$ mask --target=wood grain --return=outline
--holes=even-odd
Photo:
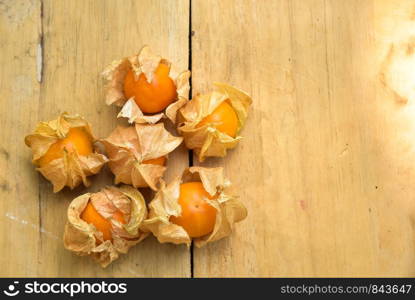
[[[40,85],[37,79],[38,67],[35,59],[39,54],[38,49],[40,34],[40,3],[36,1],[0,1],[0,62],[2,66],[0,73],[0,118],[2,125],[0,132],[0,212],[0,245],[1,253],[0,258],[1,276],[29,276],[37,274],[38,270],[39,241],[42,235],[48,235],[47,231],[42,233],[39,223],[38,200],[39,191],[38,176],[33,170],[23,142],[24,135],[31,130],[38,117],[38,105]]]
[[[5,105],[1,113],[6,120],[9,128],[2,132],[2,141],[6,140],[9,144],[2,146],[12,155],[5,170],[12,174],[17,173],[19,177],[10,179],[10,192],[6,180],[2,192],[10,199],[2,211],[11,213],[45,231],[36,230],[2,216],[1,223],[12,226],[12,230],[2,227],[2,260],[10,261],[10,268],[2,269],[2,275],[59,276],[158,276],[190,277],[190,252],[187,248],[157,243],[154,238],[149,238],[132,249],[114,264],[103,270],[88,258],[76,256],[63,248],[62,238],[66,215],[66,208],[72,199],[87,191],[96,191],[105,185],[112,184],[113,177],[107,169],[93,179],[93,185],[88,189],[82,188],[53,194],[51,184],[38,175],[30,164],[30,151],[20,142],[25,134],[29,133],[38,121],[52,119],[62,112],[79,113],[91,123],[96,136],[105,137],[115,128],[117,109],[104,105],[103,83],[99,74],[107,64],[114,60],[136,53],[145,43],[151,45],[154,50],[175,62],[181,68],[186,69],[188,62],[188,1],[78,1],[43,1],[43,67],[40,91],[36,79],[36,57],[27,57],[24,64],[13,59],[14,55],[36,50],[40,20],[40,2],[34,2],[36,19],[29,18],[19,35],[28,39],[16,42],[5,49],[7,56],[1,59],[7,67],[2,73],[2,79],[11,86],[18,84],[19,77],[25,79],[36,88],[36,94],[30,90],[20,91],[17,99],[13,99],[13,86],[5,97],[14,114],[7,113]],[[167,177],[179,174],[188,164],[188,153],[182,148],[170,157],[169,165],[171,170]],[[17,32],[7,22],[5,43],[10,42]],[[11,242],[12,237],[24,233],[29,234],[29,238],[19,238],[17,242]],[[19,120],[19,127],[11,126]],[[21,190],[21,195],[16,191],[17,185]],[[4,164],[5,151],[2,155],[2,164]],[[34,50],[28,47],[33,45]]]
[[[415,170],[411,165],[415,157],[408,127],[413,120],[401,118],[403,107],[395,105],[392,93],[386,93],[379,80],[379,73],[385,53],[383,49],[390,43],[401,20],[407,23],[415,3],[411,1],[197,1],[192,2],[192,49],[193,93],[208,91],[213,81],[229,82],[251,93],[254,102],[250,117],[242,134],[246,139],[224,159],[211,159],[202,165],[209,166],[223,165],[249,211],[248,219],[239,225],[233,237],[194,251],[194,276],[415,276],[414,192],[411,188]],[[406,139],[400,133],[406,129]]]
[[[204,166],[223,166],[237,193],[248,208],[249,217],[237,226],[233,236],[200,249],[194,249],[193,272],[195,277],[270,276],[415,276],[415,194],[412,184],[415,180],[415,143],[413,139],[415,128],[415,92],[411,93],[411,72],[393,73],[399,84],[387,79],[397,53],[407,53],[401,60],[409,65],[415,57],[415,2],[394,0],[278,0],[192,1],[191,24],[189,24],[189,1],[138,0],[110,1],[0,0],[0,116],[3,126],[0,132],[0,276],[95,276],[99,277],[142,276],[157,277],[168,276],[191,277],[191,252],[185,247],[160,244],[150,237],[105,270],[86,258],[77,257],[63,248],[62,237],[68,203],[75,197],[87,191],[96,191],[113,181],[107,168],[93,179],[93,186],[53,194],[51,185],[36,172],[30,162],[30,150],[23,145],[23,137],[32,131],[37,122],[54,118],[61,112],[80,113],[91,122],[96,137],[106,137],[116,125],[116,108],[103,105],[103,84],[99,72],[112,60],[132,54],[145,43],[183,68],[188,68],[190,32],[193,94],[208,91],[214,81],[226,81],[252,94],[254,103],[242,135],[243,141],[223,159],[208,159]],[[170,168],[167,180],[180,173],[188,164],[188,152],[183,147],[169,159]]]

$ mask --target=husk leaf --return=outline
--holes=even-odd
[[[150,125],[137,124],[129,127],[117,127],[107,139],[100,140],[106,149],[109,159],[109,166],[115,177],[115,183],[121,183],[130,184],[136,187],[149,187],[157,191],[157,186],[167,167],[153,164],[142,163],[148,160],[166,156],[181,144],[184,138],[172,136],[165,128],[161,122],[160,124]]]
[[[118,258],[120,253],[125,254],[132,247],[144,239],[148,234],[144,232],[140,229],[142,222],[147,216],[147,209],[143,196],[135,189],[128,186],[121,186],[120,188],[112,187],[103,188],[100,192],[92,194],[88,193],[80,196],[74,199],[69,206],[67,214],[68,220],[65,227],[64,238],[64,244],[65,248],[81,256],[89,255],[103,267],[105,267]],[[81,219],[81,214],[90,200],[97,212],[112,223],[112,240],[103,241],[103,233],[97,230],[94,225],[88,223]],[[112,216],[118,209],[122,212],[127,223],[123,224],[112,218]]]
[[[223,157],[226,155],[228,149],[234,148],[242,137],[238,136],[234,138],[218,130],[210,124],[199,127],[197,126],[203,119],[209,115],[223,102],[228,100],[238,116],[238,127],[237,132],[239,132],[245,123],[252,100],[246,93],[229,85],[222,83],[215,83],[217,90],[207,94],[198,95],[179,110],[180,120],[178,127],[179,132],[183,135],[185,143],[187,148],[193,149],[198,157],[199,161],[204,161],[205,158],[210,156]]]
[[[44,166],[37,168],[40,173],[53,184],[53,191],[58,192],[66,186],[72,189],[79,185],[82,182],[85,186],[89,186],[90,182],[86,177],[99,173],[102,167],[108,160],[104,155],[95,152],[85,156],[78,155],[76,151],[72,152],[64,151],[63,157],[52,161]],[[70,128],[81,127],[86,131],[91,138],[92,143],[95,140],[88,122],[78,115],[70,115],[66,113],[62,113],[57,119],[47,122],[40,122],[37,126],[34,133],[25,137],[25,144],[32,149],[33,155],[32,161],[35,165],[39,165],[39,161],[46,153],[53,144],[66,137]]]
[[[207,199],[205,200],[217,210],[216,220],[213,232],[203,237],[194,239],[195,245],[201,247],[209,243],[223,238],[231,234],[234,224],[246,218],[247,212],[243,204],[234,197],[227,195],[225,190],[231,183],[223,176],[223,168],[214,168],[192,167],[184,171],[182,178],[177,178],[167,185],[163,181],[159,190],[149,205],[149,217],[143,223],[143,230],[151,231],[161,243],[185,244],[189,247],[192,240],[183,227],[170,222],[170,216],[181,216],[181,207],[178,202],[180,191],[180,186],[181,182],[197,181],[201,182],[208,193],[213,196],[217,194],[217,198],[211,200]]]
[[[190,87],[189,81],[190,75],[190,71],[177,72],[172,64],[166,59],[154,54],[148,46],[144,46],[137,54],[130,57],[115,61],[105,68],[102,74],[106,82],[106,101],[107,105],[115,104],[122,107],[118,117],[126,117],[130,123],[154,124],[162,118],[168,117],[174,124],[176,121],[176,115],[178,110],[188,102],[188,98]],[[145,115],[136,104],[133,98],[127,99],[124,94],[123,90],[124,78],[131,67],[137,80],[142,72],[146,77],[147,81],[151,83],[154,77],[154,73],[158,66],[161,62],[171,67],[170,76],[175,81],[177,95],[177,99],[172,103],[161,113],[153,115]]]

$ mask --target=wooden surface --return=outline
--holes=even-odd
[[[415,62],[410,40],[415,34],[415,1],[381,0],[202,1],[186,1],[0,1],[0,80],[2,129],[0,133],[0,276],[192,276],[254,276],[415,276],[415,140],[415,94],[409,72],[398,69],[392,74],[399,80],[388,80],[388,71],[400,50],[406,50],[403,65]],[[92,124],[95,134],[100,137],[106,136],[115,126],[116,108],[104,106],[102,83],[98,74],[109,61],[133,53],[146,43],[184,68],[191,59],[193,93],[208,91],[213,81],[226,81],[252,94],[254,104],[242,135],[246,138],[224,159],[209,159],[203,166],[223,165],[238,194],[249,210],[249,217],[237,226],[233,236],[200,249],[193,249],[193,265],[189,249],[170,245],[160,245],[152,238],[146,240],[104,271],[86,258],[79,258],[64,250],[61,240],[67,206],[71,199],[87,190],[95,191],[113,180],[107,170],[96,177],[91,188],[53,194],[49,183],[36,173],[30,162],[30,150],[23,145],[23,137],[32,130],[38,121],[51,119],[63,111],[82,113]],[[170,162],[170,178],[188,165],[187,152],[183,147]]]
[[[118,1],[50,1],[37,1],[2,1],[0,8],[1,61],[4,67],[1,72],[1,118],[5,126],[1,133],[1,230],[1,253],[0,262],[2,276],[170,276],[189,277],[191,273],[190,264],[190,250],[183,246],[178,247],[166,244],[158,244],[154,238],[148,239],[104,270],[89,259],[77,257],[63,248],[62,240],[67,206],[73,198],[87,191],[96,191],[112,182],[113,178],[108,169],[94,178],[90,189],[80,188],[53,194],[50,183],[43,179],[30,164],[30,152],[23,142],[23,137],[32,130],[38,121],[53,119],[61,112],[80,113],[91,123],[96,136],[105,137],[115,128],[117,109],[104,105],[103,82],[98,74],[113,60],[136,53],[145,42],[186,70],[188,63],[189,1],[123,1],[121,6]],[[180,173],[188,164],[188,151],[182,148],[170,157],[168,178]],[[43,49],[42,61],[38,64],[36,57],[39,47]],[[42,68],[42,79],[37,78],[39,64]],[[19,18],[19,24],[12,23],[13,18]]]

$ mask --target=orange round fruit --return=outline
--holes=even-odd
[[[205,117],[202,121],[198,123],[196,127],[198,128],[208,124],[212,125],[214,127],[221,132],[226,134],[232,137],[236,137],[238,126],[238,118],[236,112],[227,100],[222,102],[211,114]]]
[[[87,205],[81,215],[81,219],[90,224],[93,224],[97,230],[103,233],[103,237],[104,241],[108,240],[112,240],[112,227],[111,222],[98,213],[93,204],[89,201]],[[121,211],[117,210],[113,215],[112,218],[125,225],[124,215]]]
[[[144,113],[157,113],[162,111],[177,98],[176,86],[173,80],[169,76],[170,66],[161,62],[155,71],[153,79],[151,83],[148,82],[144,73],[139,74],[138,80],[135,80],[135,76],[132,69],[129,70],[126,75],[124,81],[124,94],[127,99],[134,97],[135,102]]]
[[[42,167],[46,165],[55,159],[62,158],[64,154],[64,149],[68,152],[72,152],[77,151],[78,155],[85,156],[91,154],[93,151],[93,147],[91,138],[89,134],[81,127],[73,127],[75,128],[70,128],[66,137],[57,141],[57,142],[51,145],[46,153],[41,157],[38,164]]]
[[[178,201],[181,207],[182,211],[181,215],[178,217],[171,216],[170,221],[183,227],[192,239],[209,234],[213,231],[216,219],[217,210],[206,201],[206,199],[215,199],[217,196],[212,197],[204,188],[201,182],[189,182],[180,185],[180,195]]]
[[[166,157],[164,156],[161,157],[147,160],[146,160],[141,163],[146,164],[152,164],[157,165],[164,166],[166,162]]]

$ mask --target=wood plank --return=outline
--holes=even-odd
[[[0,180],[0,253],[1,276],[30,276],[38,273],[39,239],[50,234],[39,227],[38,196],[38,176],[33,170],[28,154],[28,150],[23,141],[25,134],[30,131],[37,120],[40,84],[37,79],[38,69],[36,59],[39,54],[38,50],[41,19],[40,1],[9,1],[0,1],[0,61],[1,65],[0,76],[0,119],[2,123],[2,129],[0,133],[0,167],[1,171]]]
[[[103,68],[112,61],[135,53],[145,44],[151,45],[156,52],[164,55],[183,68],[187,68],[188,58],[188,1],[88,1],[78,0],[76,1],[44,1],[43,14],[44,42],[44,73],[39,111],[41,121],[50,119],[65,111],[82,114],[92,125],[94,132],[98,137],[105,137],[115,128],[117,109],[104,104],[103,83],[99,75]],[[90,189],[80,188],[70,191],[66,190],[54,195],[48,182],[42,179],[40,187],[42,226],[55,235],[57,239],[42,237],[39,261],[41,267],[39,276],[169,276],[190,277],[190,251],[185,247],[158,244],[154,238],[149,238],[104,270],[89,259],[77,257],[63,248],[62,239],[67,205],[75,197],[87,191],[96,191],[105,185],[112,184],[113,176],[107,170],[96,177]],[[187,151],[181,148],[170,161],[171,172],[168,177],[172,177],[175,172],[180,173],[182,169],[188,165]]]
[[[250,92],[254,99],[254,106],[243,134],[246,139],[225,159],[211,159],[203,165],[223,165],[236,187],[244,187],[238,192],[249,210],[249,218],[239,225],[231,238],[194,251],[194,276],[415,276],[415,210],[414,193],[410,184],[415,180],[413,131],[413,94],[406,95],[408,103],[402,103],[401,88],[380,79],[392,45],[398,50],[409,45],[414,32],[415,4],[410,1],[385,0],[379,1],[286,1],[194,1],[192,5],[193,53],[193,93],[207,91],[213,81],[227,81]],[[32,130],[38,121],[53,118],[62,111],[81,112],[92,124],[98,137],[106,136],[115,126],[116,109],[104,106],[102,82],[98,74],[109,61],[133,53],[145,42],[183,67],[187,67],[188,1],[124,1],[122,6],[113,1],[45,1],[41,21],[41,1],[0,1],[1,99],[0,116],[4,126],[0,134],[0,200],[1,276],[190,276],[190,257],[187,248],[159,244],[151,237],[104,271],[86,258],[79,258],[64,250],[61,240],[67,204],[78,195],[111,184],[112,177],[107,170],[96,177],[90,190],[82,188],[53,195],[50,184],[38,175],[30,163],[30,151],[18,140]],[[187,152],[182,148],[171,161],[170,179],[187,165]],[[43,20],[44,46],[40,47]],[[408,62],[414,57],[409,53]]]
[[[249,211],[248,219],[238,225],[234,236],[194,251],[194,273],[196,277],[205,276],[415,276],[415,215],[414,192],[410,185],[415,175],[413,142],[407,137],[413,136],[413,116],[404,107],[395,105],[393,93],[386,92],[378,77],[389,45],[402,22],[408,22],[415,5],[409,1],[343,1],[339,0],[277,1],[206,1],[194,0],[192,4],[192,48],[193,94],[207,91],[213,81],[227,81],[251,93],[254,102],[250,117],[242,134],[246,139],[224,159],[211,159],[202,165],[209,166],[223,165]]]

